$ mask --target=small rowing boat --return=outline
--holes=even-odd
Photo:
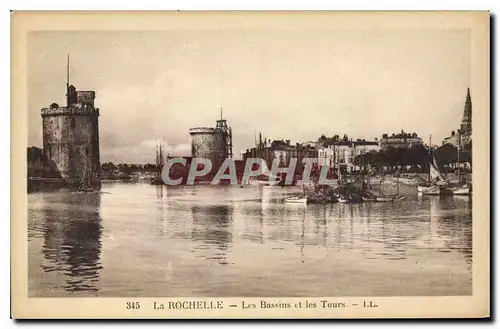
[[[284,202],[285,201],[287,203],[295,203],[306,204],[307,202],[307,197],[303,196],[295,196],[293,197],[285,198]]]

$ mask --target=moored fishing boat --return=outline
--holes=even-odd
[[[266,180],[250,178],[248,181],[248,184],[254,186],[268,186],[270,185],[268,180]]]
[[[339,203],[348,203],[350,200],[347,198],[343,197],[339,197],[338,200]]]
[[[273,175],[269,172],[267,172],[255,177],[249,177],[247,183],[248,184],[254,186],[284,186],[286,182],[284,178],[279,176],[277,177]]]
[[[150,179],[150,185],[164,185],[164,182],[161,176],[161,168],[163,167],[164,163],[164,155],[163,144],[156,142],[156,158],[155,160],[157,172]]]
[[[470,195],[472,192],[472,187],[469,182],[465,182],[465,184],[461,178],[460,165],[460,150],[461,146],[460,131],[458,131],[459,135],[458,134],[457,161],[458,177],[458,181],[453,183],[443,176],[439,170],[436,161],[435,157],[433,155],[433,162],[429,164],[429,181],[425,184],[420,184],[416,187],[419,194],[436,195]]]
[[[400,177],[399,180],[400,183],[405,185],[414,186],[418,184],[421,180],[421,178],[417,175],[412,176],[414,177]]]
[[[284,198],[286,199],[284,201],[287,203],[306,204],[307,202],[307,197],[305,196],[295,196],[293,197]]]
[[[389,202],[394,201],[394,198],[390,197],[376,197],[376,201],[379,202]]]
[[[363,202],[390,202],[400,198],[381,196],[363,196],[362,199]]]
[[[428,186],[424,185],[418,185],[417,187],[417,191],[419,194],[430,195],[440,195],[441,193],[441,187],[436,184],[429,184]]]
[[[439,195],[443,194],[447,192],[444,187],[450,186],[450,182],[442,175],[438,168],[436,160],[433,154],[432,156],[432,162],[429,162],[429,181],[421,183],[417,185],[417,193],[425,195]],[[431,145],[430,141],[428,145]],[[431,152],[431,149],[428,150]]]
[[[447,187],[445,189],[449,194],[458,195],[467,195],[471,194],[471,187],[469,184],[465,184],[463,185],[459,185],[455,186]]]

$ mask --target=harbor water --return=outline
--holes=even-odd
[[[102,191],[89,193],[41,192],[28,194],[28,223],[29,297],[99,296],[104,297],[195,297],[395,296],[423,296],[468,295],[472,294],[472,204],[469,197],[417,196],[413,188],[408,188],[406,200],[383,203],[308,205],[283,203],[283,197],[301,191],[296,187],[275,187],[189,186],[177,187],[155,186],[138,182],[124,183],[103,183]]]

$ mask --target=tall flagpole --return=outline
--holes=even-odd
[[[69,57],[69,53],[67,56],[67,65],[66,88],[66,98],[67,104],[66,104],[69,108],[70,102],[69,97],[70,99],[69,90]]]

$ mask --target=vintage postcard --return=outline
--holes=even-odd
[[[57,12],[12,12],[12,316],[17,319],[42,318],[221,318],[482,318],[490,316],[490,132],[490,15],[488,11],[434,12]]]

